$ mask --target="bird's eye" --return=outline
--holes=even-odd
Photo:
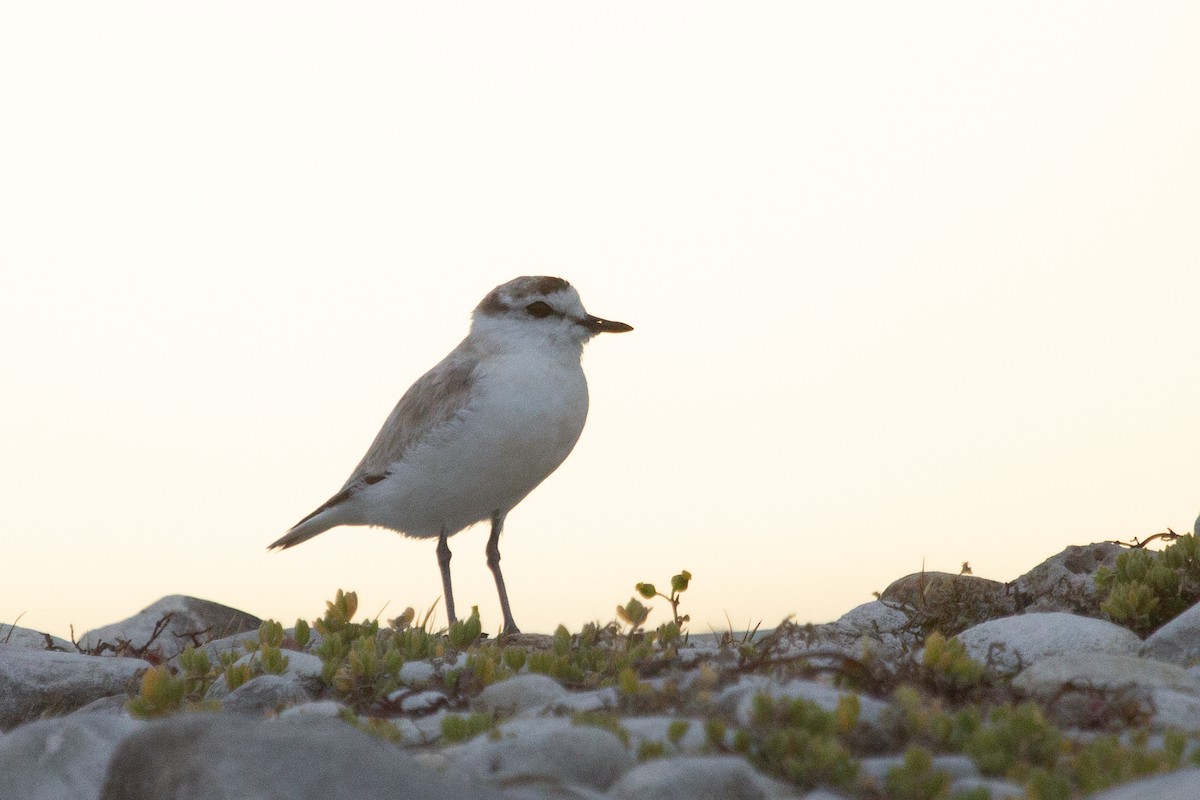
[[[553,308],[544,301],[537,301],[526,306],[526,312],[531,316],[537,318],[543,318],[555,313]]]

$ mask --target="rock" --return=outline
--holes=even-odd
[[[704,754],[708,746],[704,720],[700,718],[683,719],[667,716],[640,716],[621,718],[620,725],[630,736],[630,749],[636,754],[644,744],[661,745],[665,755],[671,756]],[[682,730],[682,735],[672,736],[672,730]]]
[[[876,751],[888,747],[892,740],[892,725],[889,721],[890,703],[843,689],[839,689],[817,681],[796,679],[782,685],[773,683],[759,684],[755,681],[746,681],[746,687],[736,697],[735,720],[742,725],[748,725],[752,723],[755,698],[758,694],[764,693],[775,699],[802,699],[813,703],[827,712],[836,712],[842,698],[848,695],[856,695],[859,703],[859,713],[856,731],[859,746],[871,751]],[[716,702],[728,706],[728,698],[723,697],[735,686],[725,690]]]
[[[279,715],[281,719],[286,719],[296,717],[314,716],[333,719],[338,718],[347,707],[335,700],[320,700],[297,704],[282,711]]]
[[[959,575],[937,572],[922,572],[900,578],[885,589],[879,598],[886,603],[900,604],[911,610],[916,621],[926,626],[932,626],[948,636],[988,620],[1011,615],[1016,612],[1016,605],[1005,584],[971,575]]]
[[[437,673],[435,667],[427,661],[412,661],[403,664],[399,674],[400,681],[407,686],[416,687],[423,686],[435,678]]]
[[[1184,769],[1171,773],[1133,781],[1107,790],[1091,796],[1088,800],[1194,800],[1200,796],[1200,769]]]
[[[180,595],[172,595],[161,599],[134,616],[122,621],[87,632],[79,640],[80,647],[86,650],[100,650],[124,655],[141,651],[149,646],[163,661],[173,658],[189,644],[194,645],[248,631],[256,631],[261,623],[260,619],[235,609],[202,599]]]
[[[1101,654],[1078,654],[1045,658],[1025,669],[1012,680],[1013,687],[1029,695],[1044,705],[1046,711],[1058,724],[1079,728],[1111,728],[1131,725],[1149,719],[1154,729],[1161,729],[1188,713],[1182,706],[1184,698],[1191,698],[1191,705],[1200,702],[1200,684],[1196,676],[1175,665],[1129,656]]]
[[[1200,603],[1188,609],[1164,625],[1148,637],[1141,648],[1141,654],[1146,657],[1183,666],[1191,666],[1200,661]]]
[[[0,647],[7,646],[41,650],[52,649],[74,653],[79,651],[69,641],[35,630],[12,625],[0,624]]]
[[[2,647],[0,651],[0,730],[8,729],[22,722],[44,716],[65,714],[100,698],[116,694],[129,694],[136,690],[141,676],[150,665],[139,659],[118,657],[106,658],[53,651],[42,651],[16,647]]]
[[[267,712],[278,712],[291,706],[311,701],[313,698],[307,690],[292,677],[280,675],[266,674],[251,679],[227,695],[221,702],[222,710],[240,713],[263,714]]]
[[[446,751],[454,769],[474,780],[485,781],[501,786],[543,783],[553,786],[577,784],[604,791],[636,762],[614,734],[595,726],[575,725],[561,718],[521,718],[499,725],[494,735],[482,735],[464,744]]]
[[[1043,658],[1082,653],[1102,653],[1124,655],[1135,655],[1142,642],[1132,631],[1107,621],[1060,612],[1023,614],[987,621],[964,631],[957,636],[969,656],[1001,672],[1013,673]]]
[[[1094,653],[1084,653],[1045,658],[1031,665],[1015,677],[1012,686],[1037,698],[1053,697],[1065,687],[1073,686],[1097,689],[1117,689],[1130,686],[1137,686],[1152,689],[1163,688],[1200,696],[1200,680],[1176,665],[1131,656]]]
[[[651,760],[630,770],[613,786],[607,797],[617,800],[722,800],[770,800],[774,798],[789,798],[797,796],[792,789],[755,771],[744,759],[731,756],[684,757]]]
[[[562,699],[549,703],[547,708],[556,713],[573,713],[594,711],[615,708],[618,701],[618,696],[616,691],[612,686],[599,689],[577,692],[567,692]]]
[[[1071,546],[1036,567],[1010,584],[1018,610],[1025,612],[1038,612],[1057,611],[1098,618],[1103,616],[1099,608],[1102,599],[1098,594],[1094,580],[1095,574],[1101,566],[1114,567],[1117,556],[1126,549],[1109,541],[1081,546]]]
[[[113,715],[102,714],[79,714],[29,723],[0,738],[0,773],[3,777],[0,797],[24,800],[62,800],[66,798],[94,798],[99,795],[108,761],[121,740],[140,728],[144,723]]]
[[[980,789],[986,792],[985,796],[990,800],[1023,800],[1028,796],[1023,786],[1005,780],[977,777],[964,777],[952,780],[950,787],[950,797],[967,795]]]
[[[296,684],[313,697],[319,696],[325,684],[320,678],[323,667],[321,659],[315,655],[294,651],[284,651],[283,655],[288,659],[288,664],[282,676]],[[205,700],[220,700],[230,694],[225,676],[221,674],[215,679],[205,695]],[[247,653],[234,662],[235,666],[257,664],[259,657],[257,653]]]
[[[224,800],[286,797],[290,800],[359,800],[371,797],[403,797],[407,800],[501,800],[495,790],[428,769],[396,747],[340,721],[301,716],[287,720],[263,720],[232,715],[181,714],[146,726],[121,742],[109,764],[101,800]]]
[[[962,755],[934,756],[930,770],[946,772],[951,779],[965,779],[982,777],[972,758]],[[890,770],[902,767],[905,759],[903,755],[893,755],[865,758],[860,761],[860,775],[874,781],[876,786],[882,787]]]
[[[428,690],[419,692],[406,694],[399,698],[401,711],[406,714],[427,714],[439,708],[447,707],[450,701],[446,694],[440,691]]]
[[[511,715],[524,711],[540,709],[551,703],[562,700],[568,693],[558,682],[548,676],[536,673],[526,673],[489,685],[473,700],[472,707],[479,711],[491,711],[504,715]]]

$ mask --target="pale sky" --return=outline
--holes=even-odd
[[[265,547],[340,487],[402,392],[466,334],[470,311],[493,286],[523,273],[570,279],[592,313],[635,325],[635,333],[594,339],[584,356],[592,391],[591,420],[571,458],[510,515],[500,550],[516,621],[528,632],[609,620],[641,580],[663,584],[682,567],[695,576],[683,605],[696,629],[834,619],[898,577],[925,568],[1011,580],[1067,545],[1190,529],[1200,507],[1200,53],[1196,2],[843,3],[237,3],[9,3],[0,8],[0,334],[5,380],[0,399],[0,620],[65,635],[124,618],[166,594],[191,594],[285,621],[317,616],[338,587],[358,590],[363,613],[427,608],[441,593],[433,542],[365,528],[338,528],[283,554]],[[452,539],[456,603],[497,631],[501,620],[479,526]]]

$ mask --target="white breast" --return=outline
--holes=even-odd
[[[412,449],[391,471],[391,476],[363,494],[371,524],[382,525],[416,537],[435,537],[444,529],[450,534],[490,517],[496,511],[507,513],[561,464],[579,439],[588,411],[588,386],[578,358],[555,358],[544,352],[524,351],[492,356],[481,363],[472,400],[460,419]]]

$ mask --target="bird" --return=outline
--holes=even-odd
[[[486,562],[494,577],[503,617],[503,634],[520,633],[511,611],[500,564],[499,540],[507,514],[562,464],[580,438],[588,414],[589,392],[581,361],[584,344],[598,334],[632,332],[632,326],[590,315],[575,288],[561,277],[521,276],[493,288],[474,309],[468,336],[405,392],[342,488],[268,547],[269,551],[291,548],[337,526],[375,526],[417,538],[435,538],[448,622],[456,622],[447,538],[477,523],[490,520],[491,530],[486,547]]]

